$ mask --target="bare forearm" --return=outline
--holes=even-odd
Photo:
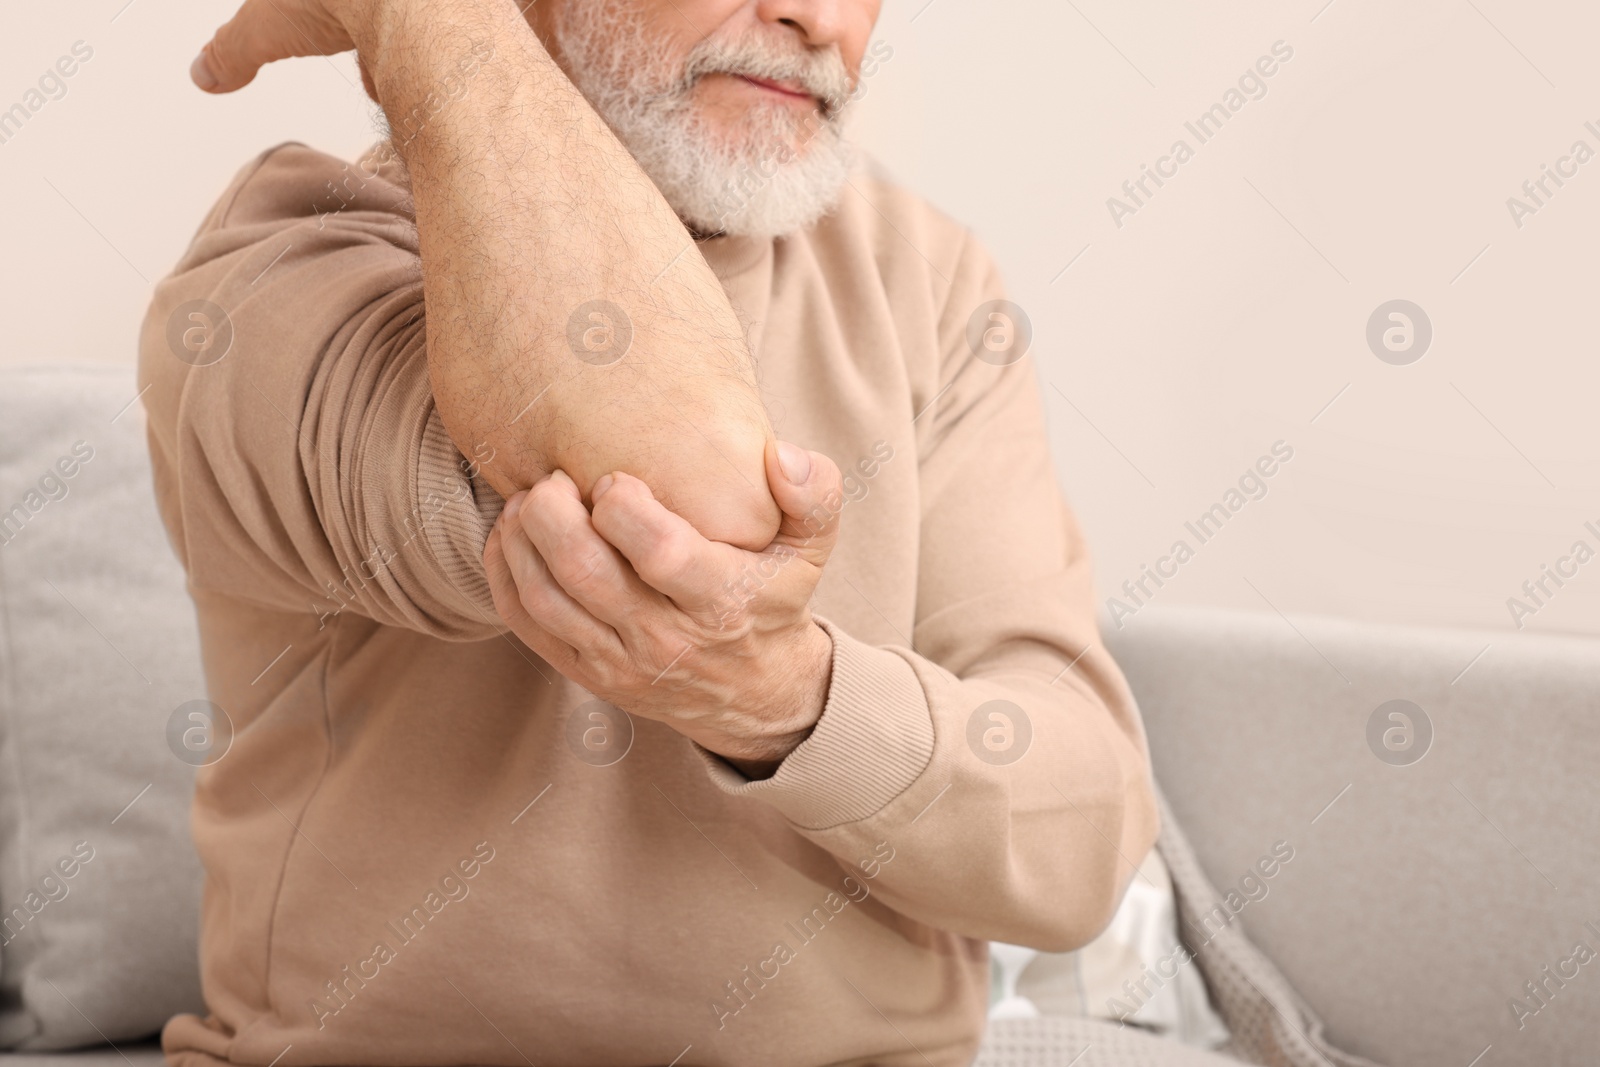
[[[493,57],[476,68],[466,91],[409,129],[401,151],[412,179],[423,266],[430,378],[444,424],[466,455],[488,458],[483,473],[503,495],[528,486],[553,469],[566,470],[585,495],[600,475],[617,469],[636,475],[707,536],[752,548],[766,544],[777,529],[778,511],[767,489],[762,456],[771,433],[757,393],[742,330],[719,284],[671,208],[541,45],[510,0],[404,0],[381,5],[358,44],[381,101],[397,128],[403,115],[427,115],[429,100],[475,46]],[[609,301],[597,318],[573,312],[594,301]],[[612,358],[631,328],[627,352],[614,363]]]

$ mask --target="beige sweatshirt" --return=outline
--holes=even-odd
[[[285,144],[246,166],[205,220],[187,254],[158,289],[142,334],[140,366],[160,508],[198,606],[209,695],[234,724],[230,750],[200,773],[192,826],[206,872],[201,960],[209,1016],[172,1019],[163,1040],[173,1064],[696,1065],[967,1064],[986,1013],[990,938],[1065,951],[1100,931],[1157,831],[1142,730],[1124,681],[1097,638],[1088,553],[1053,473],[1031,359],[1008,363],[982,347],[986,302],[1004,296],[993,264],[966,231],[904,191],[858,176],[833,217],[782,241],[716,238],[702,247],[749,331],[765,402],[779,437],[829,454],[848,475],[841,537],[813,604],[834,645],[831,688],[817,728],[769,780],[752,781],[666,727],[600,705],[513,638],[494,614],[480,551],[501,503],[444,433],[428,388],[418,246],[403,176]]]

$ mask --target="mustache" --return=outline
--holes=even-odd
[[[780,51],[768,45],[751,40],[727,42],[707,39],[694,47],[686,58],[677,89],[686,92],[707,74],[740,75],[796,85],[820,102],[824,118],[834,118],[844,109],[854,89],[853,81],[835,44],[816,51]]]

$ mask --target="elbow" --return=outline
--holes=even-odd
[[[1047,953],[1065,953],[1077,951],[1096,939],[1106,930],[1115,916],[1128,886],[1128,880],[1114,877],[1094,886],[1084,886],[1077,896],[1073,907],[1039,917],[1029,936],[1017,939],[1016,943]]]
[[[1084,807],[1082,815],[1069,808],[1064,817],[1078,823],[1072,836],[1075,846],[1063,851],[1076,859],[1054,867],[1055,891],[1033,895],[1050,906],[1036,909],[1028,935],[1015,942],[1046,952],[1073,952],[1102,934],[1115,917],[1134,878],[1139,877],[1137,868],[1155,845],[1160,829],[1160,811],[1146,763],[1126,777],[1120,795],[1096,812]],[[1092,815],[1094,826],[1086,822]]]
[[[763,473],[755,485],[729,483],[702,486],[691,483],[675,492],[664,503],[683,517],[706,539],[725,543],[754,553],[766,548],[777,535],[781,518],[779,509],[767,487]]]
[[[764,550],[777,537],[782,516],[768,484],[765,465],[767,436],[759,427],[740,424],[718,425],[709,421],[674,451],[654,454],[639,470],[628,470],[650,485],[663,505],[683,518],[706,539],[753,552]]]

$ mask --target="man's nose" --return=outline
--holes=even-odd
[[[858,0],[763,0],[757,4],[757,16],[764,23],[788,26],[798,32],[809,46],[822,47],[832,44],[843,44],[850,26],[852,9],[865,6]]]

